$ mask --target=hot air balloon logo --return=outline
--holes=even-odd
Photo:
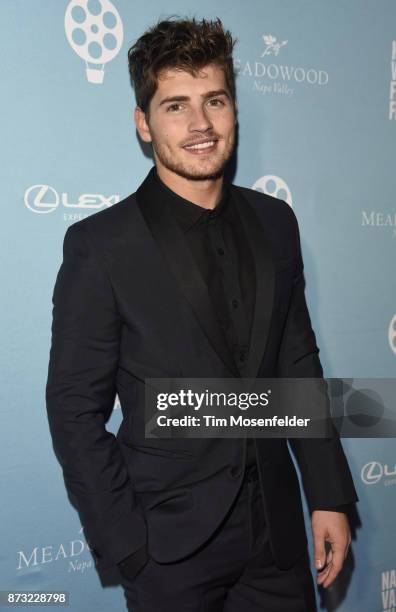
[[[86,67],[86,74],[88,82],[96,84],[102,84],[104,79],[104,66],[116,57],[122,45],[123,39],[123,27],[119,13],[110,0],[71,0],[66,9],[65,16],[65,31],[68,42],[77,55],[85,61]]]

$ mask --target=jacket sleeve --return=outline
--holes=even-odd
[[[121,324],[110,281],[98,251],[94,247],[86,227],[80,222],[68,227],[63,244],[63,261],[58,272],[53,293],[52,333],[46,392],[46,408],[54,450],[62,469],[66,487],[71,501],[78,511],[88,545],[92,552],[97,566],[103,568],[111,567],[146,544],[146,525],[142,511],[137,501],[116,437],[105,429],[105,424],[113,409],[115,398]]]
[[[314,508],[314,510],[330,511],[344,513],[349,514],[352,510],[354,506],[354,503],[350,503],[342,505],[325,507],[318,508]]]
[[[330,436],[322,438],[289,438],[289,442],[296,457],[300,470],[309,511],[322,508],[331,508],[358,501],[351,473],[338,433],[330,418]],[[323,371],[319,356],[319,350],[311,323],[305,297],[304,269],[302,256],[298,223],[294,212],[290,208],[295,229],[296,264],[293,289],[279,354],[277,373],[279,377],[296,378],[323,378]]]

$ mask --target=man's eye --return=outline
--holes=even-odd
[[[208,102],[212,103],[210,102],[217,102],[221,104],[219,105],[224,105],[224,102],[222,100],[218,99],[214,98],[216,99],[212,99]],[[217,105],[218,104],[214,105],[217,106]]]
[[[212,106],[216,107],[220,106],[224,106],[224,102],[218,98],[214,98],[209,100],[209,105]],[[179,103],[173,103],[166,108],[167,112],[171,111],[176,111],[183,106]]]
[[[174,109],[174,107],[178,107],[182,105],[179,105],[181,104],[175,103],[167,107],[167,111],[171,111],[170,110]]]

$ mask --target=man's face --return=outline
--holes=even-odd
[[[160,73],[158,80],[158,86],[149,106],[149,116],[147,120],[139,108],[135,108],[135,121],[140,135],[145,142],[152,142],[155,161],[167,174],[174,173],[189,180],[206,180],[216,178],[222,175],[225,166],[232,154],[235,140],[235,111],[233,102],[226,84],[223,70],[211,62],[202,69],[196,77],[177,69],[167,69]]]

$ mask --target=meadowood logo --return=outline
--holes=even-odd
[[[391,228],[393,237],[396,237],[396,213],[394,212],[375,211],[373,210],[370,211],[362,210],[361,222],[361,226],[378,227],[384,227]]]
[[[264,95],[269,94],[279,94],[289,96],[293,95],[296,87],[300,84],[326,86],[329,79],[328,71],[312,67],[308,67],[296,66],[284,63],[271,62],[271,56],[277,57],[280,53],[281,49],[287,45],[288,40],[278,41],[277,37],[272,34],[266,34],[262,36],[265,46],[260,56],[260,60],[249,60],[235,59],[234,64],[237,74],[243,77],[253,79],[252,89]],[[268,58],[270,61],[261,61],[261,58]]]
[[[278,55],[281,48],[286,45],[288,41],[278,42],[276,37],[272,35],[263,35],[262,37],[266,46],[261,56],[261,57],[272,54],[276,56]]]
[[[68,572],[77,572],[82,573],[87,569],[93,567],[94,563],[92,557],[81,559],[81,555],[86,551],[89,551],[89,546],[85,540],[80,538],[71,540],[66,543],[61,543],[55,546],[51,545],[42,547],[36,546],[29,551],[21,550],[17,551],[17,570],[21,570],[56,562],[60,560],[68,560]],[[78,533],[83,535],[83,528],[81,527]]]

